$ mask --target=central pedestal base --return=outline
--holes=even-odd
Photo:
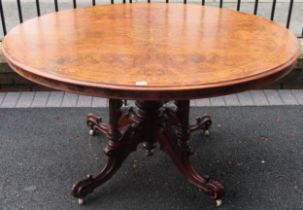
[[[199,117],[194,125],[189,125],[189,100],[174,101],[174,106],[165,106],[165,102],[161,101],[136,101],[136,107],[122,107],[122,100],[115,100],[111,99],[109,102],[109,124],[102,123],[101,119],[92,114],[88,114],[87,123],[90,128],[90,134],[102,133],[107,137],[108,141],[104,151],[108,158],[107,163],[98,175],[95,176],[89,175],[84,179],[74,184],[72,190],[72,195],[79,199],[79,204],[83,203],[83,199],[96,188],[111,178],[119,168],[130,153],[136,150],[138,144],[142,143],[147,152],[147,155],[152,155],[157,141],[163,149],[169,154],[179,170],[189,182],[208,194],[212,199],[216,200],[217,205],[221,205],[224,192],[222,184],[205,176],[199,175],[192,167],[189,158],[192,153],[188,145],[188,141],[190,137],[190,133],[196,130],[201,130],[206,134],[208,134],[211,123],[210,117],[206,115]]]

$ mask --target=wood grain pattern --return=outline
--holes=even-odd
[[[230,10],[195,5],[148,3],[141,4],[123,4],[100,6],[70,10],[54,13],[30,20],[16,27],[8,33],[3,42],[3,51],[10,65],[21,75],[33,81],[50,87],[73,92],[104,97],[134,99],[183,99],[196,98],[217,95],[240,91],[271,82],[281,77],[290,71],[299,54],[299,43],[296,37],[286,29],[260,17]]]

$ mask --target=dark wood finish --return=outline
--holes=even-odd
[[[235,11],[195,5],[169,4],[153,4],[112,5],[83,8],[55,13],[33,19],[22,24],[10,31],[3,41],[3,51],[13,69],[20,74],[30,80],[49,87],[78,93],[119,99],[158,100],[199,98],[209,96],[221,95],[253,88],[272,82],[280,78],[291,70],[299,54],[299,44],[295,36],[287,30],[263,18]]]
[[[87,175],[86,178],[74,184],[72,190],[72,196],[82,199],[92,192],[92,191],[112,177],[130,153],[136,150],[138,144],[143,143],[143,147],[147,150],[147,155],[152,155],[157,141],[161,146],[170,156],[179,170],[185,177],[188,181],[200,189],[204,191],[213,199],[220,203],[224,193],[224,187],[218,182],[211,179],[207,176],[200,176],[192,167],[189,158],[192,153],[188,144],[190,133],[198,128],[202,130],[210,129],[210,117],[202,117],[203,120],[194,125],[189,126],[188,118],[189,110],[189,100],[176,101],[176,105],[177,109],[175,110],[170,107],[164,106],[165,102],[161,101],[136,101],[136,107],[121,107],[123,101],[119,100],[111,99],[109,105],[109,124],[102,123],[102,119],[90,113],[87,118],[87,124],[94,133],[99,132],[105,134],[107,138],[107,145],[104,151],[108,158],[106,165],[97,176]]]

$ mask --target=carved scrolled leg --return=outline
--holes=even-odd
[[[105,135],[109,130],[109,125],[105,123],[102,123],[102,118],[97,116],[92,113],[89,113],[87,116],[87,125],[89,128],[89,134],[92,136],[97,135],[95,134],[101,133]],[[117,121],[119,129],[125,128],[125,127],[133,122],[130,116],[134,112],[132,107],[127,108],[123,107],[122,109],[121,107],[121,116],[119,120]]]
[[[191,133],[197,130],[202,130],[204,135],[209,135],[209,130],[212,124],[212,121],[210,116],[208,115],[204,115],[201,117],[196,118],[196,123],[190,126],[189,127],[189,132]]]
[[[190,130],[188,125],[189,117],[189,101],[177,101],[176,104],[178,108],[176,114],[180,121],[180,126],[173,127],[168,123],[163,122],[162,127],[163,128],[159,134],[159,142],[165,149],[175,163],[180,172],[185,176],[188,181],[196,186],[208,194],[210,198],[216,200],[217,205],[222,203],[222,198],[224,194],[224,188],[222,184],[217,181],[210,179],[206,176],[202,176],[197,173],[192,167],[190,162],[189,157],[192,154],[188,145],[188,141],[190,137]]]
[[[87,175],[88,177],[74,184],[72,188],[72,195],[79,199],[79,203],[83,203],[84,197],[91,193],[94,189],[102,184],[112,177],[115,173],[120,167],[123,162],[130,153],[135,150],[142,137],[142,132],[140,132],[140,124],[130,124],[126,125],[127,122],[126,117],[130,117],[121,110],[122,103],[121,100],[109,100],[109,125],[103,124],[96,118],[92,115],[89,115],[89,126],[93,126],[94,129],[100,132],[104,133],[108,140],[106,148],[104,149],[104,153],[109,157],[105,166],[97,176]],[[121,132],[122,128],[126,126],[125,132]],[[121,126],[119,126],[119,122],[121,122]]]
[[[109,158],[105,166],[99,174],[95,177],[91,176],[93,175],[88,174],[86,178],[76,183],[72,186],[72,195],[76,198],[82,199],[82,200],[89,194],[93,192],[93,190],[102,184],[106,181],[111,178],[121,165],[122,161],[121,159],[117,160],[116,158],[109,157]]]
[[[102,118],[100,117],[98,117],[92,113],[89,113],[87,116],[87,126],[88,126],[90,130],[89,131],[89,135],[93,136],[98,133],[102,133],[105,134],[108,130],[109,129],[107,124],[102,123]]]
[[[89,194],[93,192],[93,190],[111,178],[120,167],[129,154],[136,149],[138,142],[139,144],[138,137],[133,137],[134,131],[133,127],[129,127],[126,132],[122,136],[118,144],[114,144],[109,139],[107,146],[104,151],[108,158],[107,162],[99,174],[96,176],[89,175],[84,179],[74,184],[72,188],[72,195],[77,198],[83,199]]]
[[[162,144],[165,149],[175,163],[180,172],[183,174],[188,181],[196,186],[201,190],[207,193],[211,199],[215,200],[217,205],[222,203],[222,198],[224,194],[224,188],[222,184],[217,181],[210,179],[206,176],[202,176],[197,173],[192,167],[189,158],[190,154],[176,144],[177,140],[172,137],[174,135],[169,135],[165,129],[159,138],[159,143]]]

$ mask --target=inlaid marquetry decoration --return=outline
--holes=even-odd
[[[27,21],[11,30],[4,40],[3,45],[4,52],[10,64],[16,71],[30,79],[45,85],[53,87],[62,86],[75,92],[88,92],[87,88],[95,88],[94,95],[120,97],[116,90],[125,91],[122,98],[142,98],[142,91],[149,91],[144,96],[154,99],[171,95],[178,98],[195,98],[215,94],[220,94],[219,87],[226,87],[226,91],[234,92],[239,89],[245,89],[250,85],[256,86],[255,81],[261,80],[259,84],[266,83],[265,77],[272,76],[277,79],[289,71],[299,54],[299,46],[297,38],[289,31],[270,21],[253,15],[230,10],[196,5],[170,4],[162,4],[131,4],[105,5],[53,13]]]

